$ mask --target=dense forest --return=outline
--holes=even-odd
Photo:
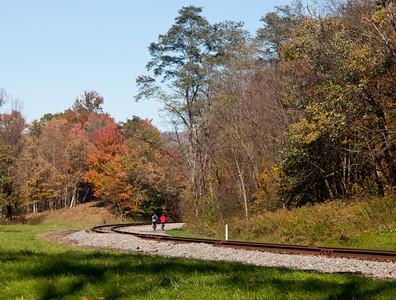
[[[179,196],[184,187],[184,176],[180,168],[181,161],[178,153],[165,145],[165,140],[160,137],[160,132],[151,125],[150,121],[135,117],[121,124],[116,123],[112,117],[102,112],[101,106],[104,100],[96,91],[85,91],[66,112],[53,115],[48,113],[28,126],[20,112],[14,111],[1,115],[1,146],[0,150],[1,174],[1,201],[2,213],[10,220],[14,214],[32,213],[69,207],[88,201],[101,201],[114,207],[115,212],[126,217],[136,217],[148,215],[157,210],[167,212],[178,218]]]
[[[242,22],[227,21],[211,25],[204,16],[202,8],[192,6],[180,8],[173,26],[149,46],[150,60],[147,64],[147,73],[136,79],[139,90],[136,101],[161,101],[175,132],[162,134],[148,121],[136,117],[117,124],[112,117],[102,111],[103,98],[96,91],[86,91],[63,113],[46,115],[27,125],[20,111],[0,114],[0,209],[4,218],[11,218],[15,215],[69,207],[88,201],[101,201],[113,205],[116,212],[129,218],[145,218],[154,212],[165,212],[173,219],[213,221],[237,216],[247,220],[263,212],[369,193],[380,197],[388,193],[394,194],[396,186],[395,152],[396,148],[396,1],[337,0],[321,6],[305,7],[298,0],[287,6],[276,7],[261,18],[262,25],[254,35],[246,30]],[[7,97],[5,91],[1,90],[1,105]]]

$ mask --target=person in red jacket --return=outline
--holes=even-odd
[[[161,229],[164,230],[165,224],[165,223],[167,220],[166,216],[163,214],[162,214],[159,220],[160,220],[161,224]]]

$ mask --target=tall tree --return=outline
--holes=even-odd
[[[66,150],[68,146],[68,134],[70,130],[70,124],[63,118],[54,118],[45,125],[38,141],[38,156],[42,163],[38,167],[41,175],[40,190],[41,196],[45,203],[47,209],[55,210],[67,206],[69,202],[69,191],[67,190],[68,182],[68,166]]]
[[[122,169],[122,158],[128,150],[124,144],[121,131],[117,123],[113,121],[105,127],[98,129],[94,135],[94,146],[88,154],[87,164],[89,168],[85,178],[95,186],[95,196],[100,198],[109,203],[113,203],[117,208],[119,213],[122,214],[124,201],[131,198],[132,188],[128,183],[125,173]]]
[[[80,202],[83,202],[90,191],[89,187],[85,187],[87,188],[82,190],[84,194],[84,199],[79,199],[80,190],[84,184],[85,178],[85,174],[87,171],[87,167],[85,163],[88,158],[88,154],[92,146],[89,140],[87,133],[83,129],[80,124],[74,124],[67,138],[66,158],[68,170],[67,175],[68,184],[67,188],[70,186],[72,190],[72,196],[70,202],[70,207],[74,206]]]
[[[210,108],[211,98],[210,81],[208,75],[208,67],[213,57],[217,54],[218,36],[216,31],[201,14],[202,9],[194,6],[188,6],[181,9],[175,23],[166,34],[159,35],[158,42],[150,45],[149,49],[152,59],[147,65],[147,69],[153,71],[155,76],[160,78],[162,82],[167,84],[168,89],[162,89],[155,83],[155,79],[147,76],[140,76],[137,80],[140,92],[136,99],[155,97],[163,101],[166,109],[175,117],[174,122],[176,126],[182,125],[182,131],[187,132],[188,142],[183,152],[189,174],[193,202],[197,205],[198,200],[205,194],[201,181],[205,167],[206,159],[201,147],[203,140],[207,115]]]
[[[5,214],[7,218],[11,220],[13,217],[13,213],[14,201],[16,197],[15,192],[13,186],[14,177],[12,173],[12,166],[15,159],[11,156],[10,151],[10,145],[0,145],[0,213]]]
[[[22,148],[22,134],[26,126],[25,121],[20,112],[14,110],[9,114],[5,113],[0,115],[0,154],[1,158],[0,174],[0,202],[1,206],[6,207],[6,214],[9,219],[12,219],[13,211],[17,206],[18,198],[18,191],[15,184],[16,169],[15,166],[16,162],[20,155]]]
[[[267,59],[280,58],[280,46],[291,38],[293,29],[303,20],[302,4],[300,0],[296,0],[291,5],[281,6],[275,6],[275,11],[268,13],[259,20],[264,23],[262,27],[257,30],[257,39],[263,43],[264,49]]]
[[[12,110],[10,114],[5,113],[0,115],[0,144],[6,144],[10,146],[11,150],[13,156],[16,157],[21,150],[21,140],[23,131],[26,127],[25,119],[24,119],[19,111]]]

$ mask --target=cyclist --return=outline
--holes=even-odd
[[[165,224],[165,223],[167,220],[166,216],[164,215],[166,214],[162,214],[160,218],[161,225],[161,229],[164,230]]]
[[[155,212],[154,215],[152,217],[152,222],[153,230],[156,230],[156,226],[158,219],[158,217]]]

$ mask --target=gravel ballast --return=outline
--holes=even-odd
[[[58,241],[72,244],[78,246],[99,249],[106,249],[152,255],[158,255],[168,257],[178,257],[214,261],[228,261],[268,267],[278,267],[326,273],[336,273],[353,274],[380,279],[396,279],[396,262],[381,262],[352,259],[317,256],[277,254],[268,252],[252,251],[218,247],[201,243],[183,244],[177,244],[170,242],[160,242],[149,240],[141,239],[132,235],[128,235],[115,233],[96,233],[89,230],[81,230],[76,232],[59,233],[57,237],[54,232],[49,237]],[[125,231],[135,231],[151,233],[155,233],[150,226],[140,226],[132,228],[126,228]],[[167,224],[166,229],[180,228],[183,224]]]

